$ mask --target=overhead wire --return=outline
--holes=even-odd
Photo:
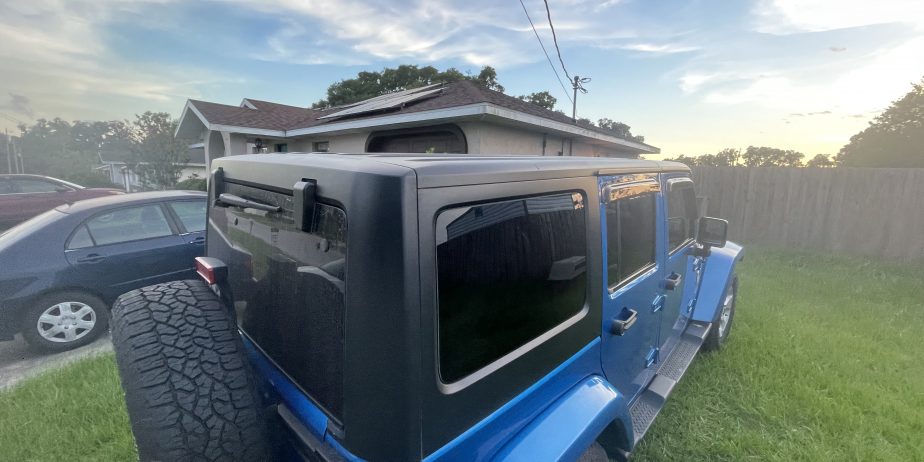
[[[565,74],[569,81],[573,80],[569,74],[566,68],[563,60],[561,54],[557,39],[556,33],[552,22],[549,5],[547,0],[543,0],[544,2],[548,20],[553,38],[553,40],[560,63]]]
[[[563,82],[544,45],[523,1],[524,0],[519,0],[519,1],[528,20],[541,47],[563,91],[568,100],[573,104],[573,100]],[[561,60],[561,56],[559,51],[559,60]],[[546,8],[548,12],[548,6],[546,2]],[[562,61],[562,67],[564,71],[564,65]],[[556,49],[558,48],[556,40]],[[554,36],[554,28],[553,30],[553,38]],[[566,76],[568,72],[565,70]]]

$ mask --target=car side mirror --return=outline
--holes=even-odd
[[[56,192],[60,193],[69,192],[70,190],[70,189],[63,186],[57,186],[55,189]]]
[[[728,221],[723,219],[708,217],[701,217],[698,222],[696,241],[705,247],[724,247],[727,241],[727,235]]]

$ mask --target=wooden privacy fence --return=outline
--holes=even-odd
[[[728,219],[730,239],[746,243],[764,244],[773,246],[905,259],[924,259],[924,169],[822,168],[744,167],[697,167],[693,170],[698,196],[705,196],[706,215]]]

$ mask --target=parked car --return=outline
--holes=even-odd
[[[206,257],[196,259],[201,280],[177,281],[140,289],[120,297],[113,309],[113,342],[140,459],[521,461],[625,459],[645,433],[700,349],[722,349],[732,328],[738,283],[734,270],[743,248],[726,240],[727,221],[699,216],[689,167],[678,163],[624,159],[418,155],[261,154],[214,159],[210,191]]]
[[[19,331],[32,346],[49,351],[61,351],[87,344],[107,329],[110,305],[120,294],[150,284],[194,276],[194,258],[203,254],[206,213],[206,193],[186,191],[167,191],[130,194],[85,200],[57,207],[0,234],[0,340],[11,340]]]
[[[11,174],[9,175],[0,175],[0,230],[6,229],[62,204],[71,203],[81,200],[119,194],[123,194],[122,190],[110,188],[88,188],[59,179],[44,176],[25,174]]]

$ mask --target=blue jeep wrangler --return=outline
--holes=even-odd
[[[677,163],[623,159],[423,155],[265,154],[217,158],[210,182],[206,257],[196,260],[202,281],[179,281],[140,289],[120,297],[113,310],[113,340],[134,435],[141,460],[499,460],[510,461],[626,459],[639,441],[700,349],[721,349],[732,327],[737,289],[735,267],[743,248],[726,240],[726,221],[699,216],[689,168]]]

